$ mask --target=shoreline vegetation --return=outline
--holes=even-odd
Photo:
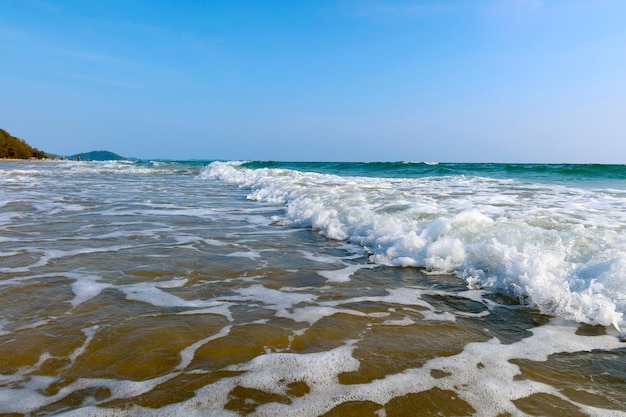
[[[5,160],[9,159],[18,160],[37,160],[50,158],[50,156],[45,152],[31,146],[22,139],[13,136],[3,129],[0,129],[0,158]]]
[[[0,128],[0,162],[17,161],[35,161],[58,160],[97,161],[122,160],[129,159],[109,151],[94,151],[82,153],[78,153],[70,156],[60,156],[48,153],[33,147],[24,140],[17,137],[13,136],[5,130]]]

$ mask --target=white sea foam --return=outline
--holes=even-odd
[[[256,302],[264,304],[280,313],[285,313],[290,308],[298,304],[304,303],[304,304],[313,302],[317,297],[312,294],[308,294],[292,292],[285,292],[268,288],[261,285],[256,284],[249,287],[237,289],[236,293],[240,294],[239,296],[229,297],[228,300]]]
[[[12,333],[9,331],[4,330],[5,326],[11,322],[6,319],[0,319],[0,336],[2,336]]]
[[[194,358],[197,349],[209,342],[213,340],[221,338],[226,336],[230,333],[232,326],[229,325],[222,328],[220,332],[200,340],[196,342],[184,349],[179,353],[180,357],[180,363],[174,369],[178,371],[182,371],[187,368]]]
[[[182,287],[187,283],[187,279],[174,279],[174,280],[155,282],[142,282],[126,285],[120,285],[115,288],[123,292],[128,300],[141,301],[155,306],[164,307],[208,308],[221,306],[223,302],[217,301],[196,299],[194,300],[187,300],[165,291],[162,289],[177,288]],[[220,310],[214,310],[215,313]]]
[[[157,409],[144,408],[137,406],[125,410],[89,406],[59,414],[65,416],[145,416],[232,415],[224,407],[230,398],[229,394],[238,386],[286,396],[291,383],[305,383],[310,391],[301,397],[291,397],[289,402],[272,402],[257,405],[254,415],[261,416],[291,415],[316,416],[326,413],[337,405],[350,401],[368,401],[378,404],[384,416],[384,405],[393,399],[410,393],[425,392],[434,388],[453,391],[476,410],[477,415],[494,416],[506,414],[519,415],[520,411],[513,402],[534,394],[545,393],[574,404],[588,415],[609,416],[625,416],[624,411],[601,409],[574,401],[553,387],[537,381],[518,378],[521,369],[510,361],[514,359],[545,361],[549,355],[572,352],[587,352],[595,349],[612,350],[620,347],[620,343],[612,336],[579,336],[571,326],[561,326],[556,322],[532,330],[532,336],[504,346],[497,339],[469,344],[458,354],[428,360],[422,367],[410,369],[365,383],[344,385],[339,382],[339,374],[357,371],[361,364],[352,354],[359,341],[351,340],[336,348],[322,352],[302,354],[268,352],[245,363],[228,366],[226,370],[244,373],[237,376],[225,378],[197,390],[194,398]],[[82,379],[65,388],[63,393],[96,385],[110,387],[113,398],[127,398],[145,392],[173,375],[141,382]],[[182,363],[187,363],[197,346],[189,346],[189,354],[182,355]],[[30,397],[33,404],[44,399],[32,392]],[[223,335],[229,331],[226,327],[222,332],[206,340]]]
[[[488,288],[513,294],[531,306],[578,321],[616,327],[623,326],[626,309],[626,229],[626,201],[622,194],[616,195],[604,191],[476,177],[454,176],[410,179],[347,177],[279,169],[245,169],[238,163],[214,162],[202,172],[201,177],[233,183],[250,190],[247,198],[284,206],[284,215],[273,219],[281,224],[312,228],[327,237],[359,244],[371,253],[370,261],[383,265],[420,267],[435,273],[452,273],[465,280],[470,288]]]
[[[349,281],[351,276],[356,272],[361,269],[370,269],[374,266],[368,265],[349,265],[344,268],[337,270],[325,270],[317,271],[318,275],[319,275],[325,278],[330,282],[345,282]]]
[[[0,272],[8,273],[27,272],[32,269],[46,265],[52,260],[75,256],[83,254],[114,252],[131,247],[127,245],[119,245],[115,246],[98,248],[84,248],[69,250],[43,250],[33,247],[24,247],[23,250],[28,253],[39,254],[39,259],[28,266],[14,267],[0,267]]]
[[[236,252],[232,252],[227,255],[227,256],[232,257],[239,257],[253,259],[259,259],[261,256],[259,252],[257,251],[238,251]]]
[[[110,284],[101,282],[101,277],[93,275],[80,274],[74,273],[65,273],[64,275],[76,280],[71,285],[72,290],[75,295],[74,299],[71,302],[72,306],[75,307],[99,295],[104,289],[114,287]]]

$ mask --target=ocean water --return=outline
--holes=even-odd
[[[82,162],[0,162],[0,415],[49,416],[464,416],[626,416],[626,191],[626,166],[405,163],[316,163],[171,161]]]

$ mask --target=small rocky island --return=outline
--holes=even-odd
[[[105,161],[120,160],[124,160],[129,159],[109,151],[92,151],[90,152],[81,153],[73,155],[67,157],[68,159],[86,161]]]

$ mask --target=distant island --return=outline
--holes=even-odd
[[[124,160],[129,159],[109,151],[100,151],[94,151],[76,154],[67,157],[68,159],[86,161],[101,161],[120,160]]]
[[[3,129],[0,129],[0,159],[44,159],[50,157],[47,153],[31,146],[21,139],[13,136]]]

